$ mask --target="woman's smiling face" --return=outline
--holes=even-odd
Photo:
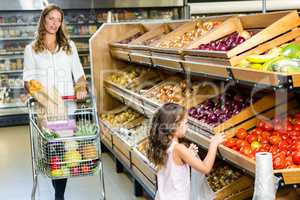
[[[47,32],[47,33],[52,34],[56,34],[62,23],[62,18],[61,13],[57,10],[53,10],[47,14],[45,18],[45,28]]]

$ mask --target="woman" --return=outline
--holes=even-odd
[[[30,44],[26,46],[24,54],[24,69],[23,78],[26,90],[28,91],[28,82],[31,80],[37,80],[48,90],[54,87],[57,89],[61,96],[72,96],[76,95],[77,99],[84,99],[87,93],[85,76],[78,54],[75,44],[67,38],[63,25],[64,15],[63,11],[57,5],[49,5],[42,11],[38,26],[38,32],[34,41]],[[55,191],[55,200],[63,200],[67,179],[52,180]]]

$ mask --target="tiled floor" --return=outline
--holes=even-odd
[[[29,131],[27,126],[18,126],[16,127],[0,128],[0,199],[11,200],[30,200],[30,196],[32,185],[31,157],[30,148]],[[126,174],[116,174],[115,169],[114,162],[110,156],[106,154],[103,154],[103,158],[106,194],[106,200],[142,200],[142,198],[135,198],[133,194],[133,183]],[[92,176],[94,177],[75,178],[69,179],[66,191],[66,200],[96,200],[100,199],[99,182],[98,176]],[[39,185],[36,197],[41,200],[53,200],[53,189],[50,180],[42,176],[39,176]]]

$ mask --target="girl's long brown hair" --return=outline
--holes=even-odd
[[[152,119],[152,123],[150,131],[149,140],[147,151],[147,155],[150,161],[160,168],[165,165],[167,157],[167,150],[171,143],[172,138],[172,134],[176,131],[180,123],[184,118],[186,113],[186,109],[182,106],[177,104],[172,103],[168,103],[160,107],[154,115]]]
[[[61,8],[55,5],[51,4],[44,8],[41,14],[38,25],[38,31],[36,35],[35,41],[33,45],[33,49],[36,53],[40,53],[44,51],[46,48],[46,46],[44,42],[44,37],[46,33],[45,24],[45,19],[46,17],[51,11],[56,10],[61,13],[62,21],[61,25],[59,28],[56,34],[56,38],[59,49],[60,51],[61,47],[67,54],[71,54],[72,53],[71,49],[64,25],[64,14]]]

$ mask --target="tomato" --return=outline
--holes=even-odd
[[[298,149],[299,150],[295,151],[294,155],[292,157],[293,163],[297,165],[300,165],[300,150]]]
[[[276,156],[273,160],[273,168],[276,169],[281,169],[285,167],[285,163],[284,159],[285,161],[284,157],[278,156]]]
[[[52,164],[56,164],[60,163],[60,157],[58,156],[52,156],[50,159],[50,163]]]
[[[236,139],[234,138],[230,138],[226,140],[224,144],[226,146],[230,148],[234,147],[235,145],[236,147]]]
[[[268,122],[265,122],[264,125],[263,130],[268,131],[272,131],[273,130],[273,126],[272,123]]]
[[[236,135],[237,138],[242,139],[246,138],[246,137],[248,134],[246,130],[247,129],[241,128],[237,130]]]
[[[291,131],[289,131],[288,134],[290,137],[298,136],[299,135],[299,131],[293,130]]]
[[[270,143],[274,145],[276,145],[280,143],[281,141],[281,137],[276,135],[274,135],[270,137]]]
[[[299,117],[294,119],[294,125],[300,125],[300,115]]]
[[[265,151],[269,152],[271,146],[268,144],[262,144],[261,149],[262,147]]]
[[[295,129],[294,128],[293,126],[290,122],[288,123],[287,124],[286,129],[287,131],[291,131]]]
[[[269,139],[269,138],[271,135],[271,133],[267,131],[263,131],[261,135],[263,138],[268,139]]]
[[[261,129],[265,128],[264,127],[264,122],[262,120],[258,120],[256,124],[257,127]]]
[[[278,144],[279,149],[283,150],[287,149],[289,144],[288,145],[287,141],[283,140],[279,143],[279,146]]]
[[[240,148],[236,146],[235,146],[231,148],[234,150],[237,151],[241,150],[240,149]]]
[[[294,127],[295,132],[296,131],[300,131],[300,124],[295,124]]]
[[[269,152],[273,154],[271,155],[274,157],[277,155],[278,151],[279,150],[277,146],[271,146]]]
[[[241,153],[247,156],[249,156],[252,152],[252,150],[250,146],[243,146],[240,151]]]
[[[261,135],[263,131],[262,129],[258,128],[256,128],[253,133],[257,135]]]
[[[236,141],[236,146],[239,148],[241,148],[245,146],[250,146],[250,145],[247,141],[239,139]]]
[[[300,150],[300,143],[298,142],[296,143],[294,143],[291,147],[291,148],[293,151]]]
[[[282,126],[279,124],[274,124],[274,129],[275,131],[279,131],[282,130]]]
[[[288,167],[293,165],[294,164],[292,158],[292,156],[287,156],[285,160],[285,168],[289,168]]]
[[[289,135],[287,134],[281,134],[282,141],[283,140],[287,140],[289,137]]]
[[[255,134],[251,134],[247,136],[246,139],[250,145],[253,141],[257,140],[257,136]]]
[[[261,142],[263,144],[269,144],[269,140],[265,138],[263,138],[258,142]]]

